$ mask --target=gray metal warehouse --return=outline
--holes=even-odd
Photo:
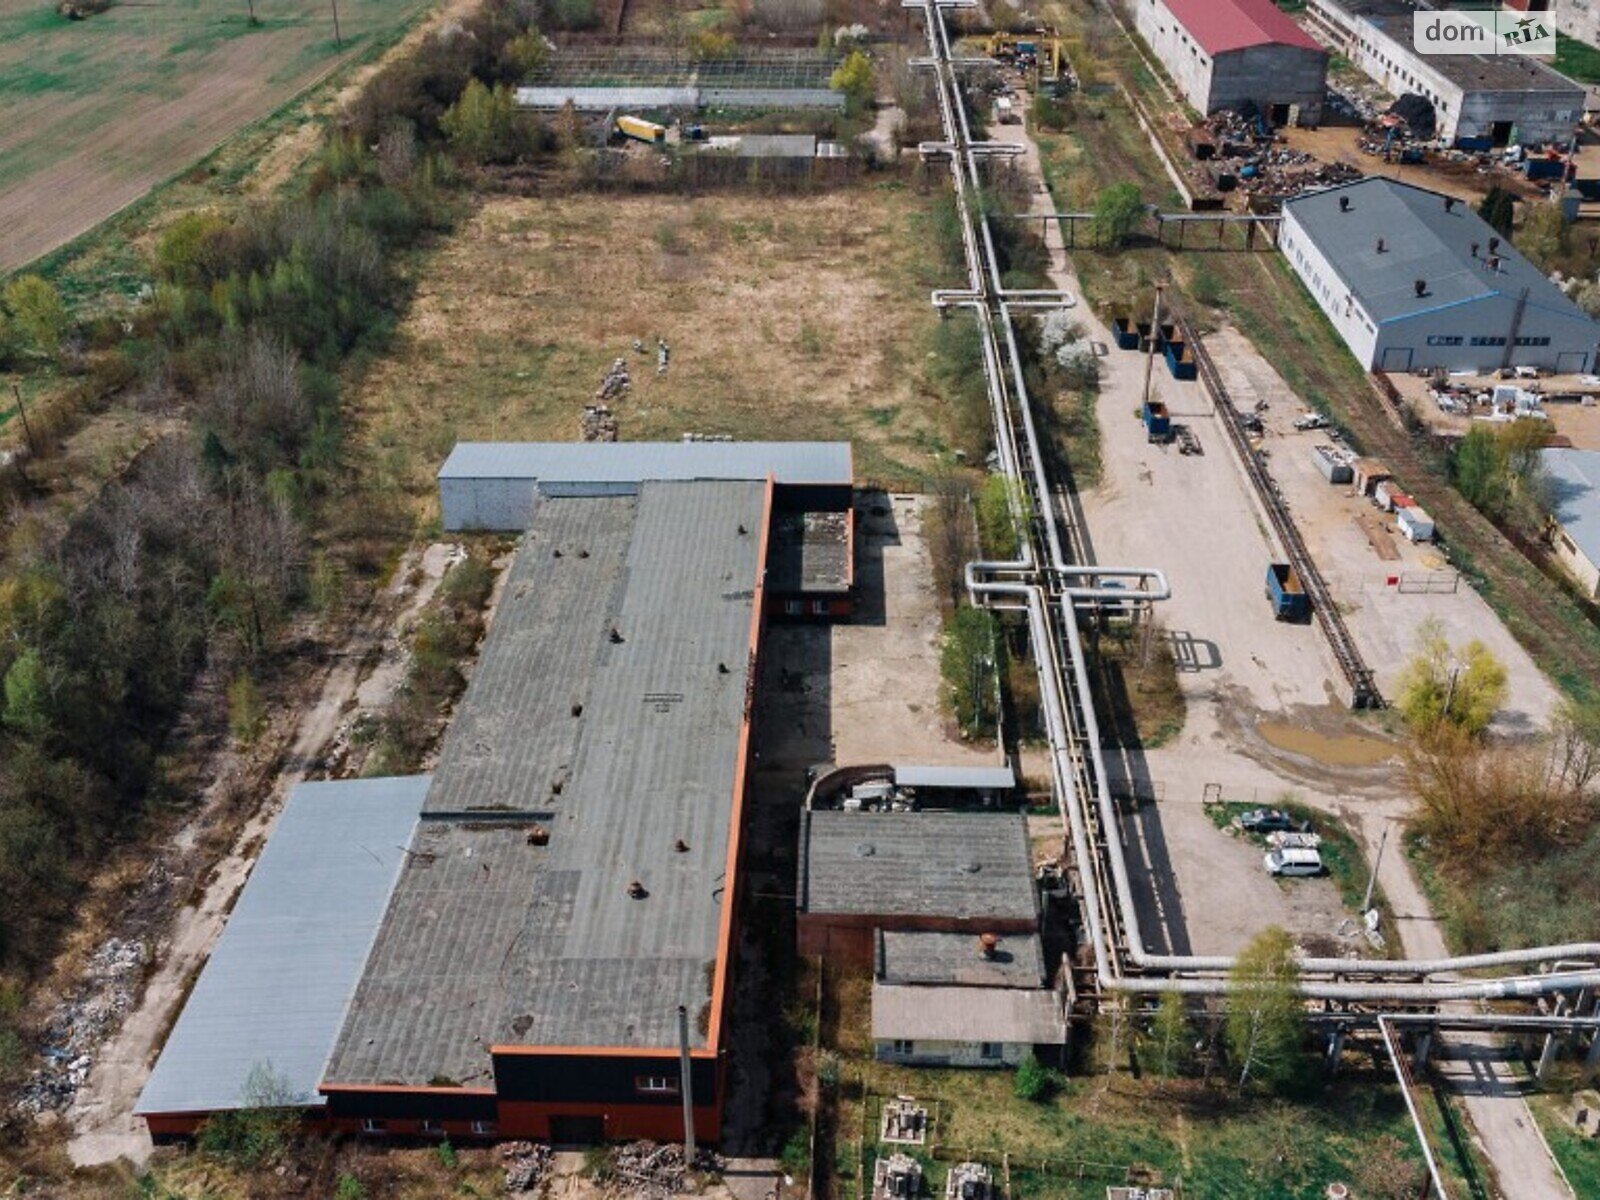
[[[1252,103],[1275,124],[1319,124],[1325,97],[1328,53],[1270,0],[1129,0],[1138,32],[1150,46],[1190,103],[1203,114]]]
[[[1401,372],[1420,369],[1494,371],[1506,366],[1525,365],[1567,373],[1587,372],[1593,366],[1600,327],[1464,202],[1387,178],[1375,177],[1297,197],[1284,204],[1280,246],[1283,255],[1365,368]]]
[[[1414,14],[1419,7],[1408,0],[1309,0],[1307,16],[1338,51],[1392,95],[1417,94],[1434,105],[1437,137],[1447,144],[1474,148],[1570,141],[1584,112],[1585,89],[1531,55],[1423,55],[1413,48]]]

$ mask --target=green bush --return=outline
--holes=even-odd
[[[1005,666],[1005,645],[1000,635],[996,618],[986,609],[964,606],[957,609],[945,629],[941,657],[941,672],[947,696],[959,726],[965,735],[976,737],[994,735],[998,729],[998,679]]]
[[[1052,1098],[1060,1084],[1059,1075],[1042,1064],[1031,1054],[1019,1064],[1014,1076],[1013,1091],[1016,1098],[1033,1103],[1043,1103]]]

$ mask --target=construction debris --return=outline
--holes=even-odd
[[[78,990],[53,1010],[43,1036],[43,1062],[20,1088],[16,1108],[29,1116],[69,1108],[93,1066],[92,1052],[111,1029],[118,1025],[134,1007],[136,990],[147,960],[148,949],[144,941],[113,938],[102,944],[90,959]]]
[[[624,358],[617,357],[603,378],[595,396],[596,401],[603,404],[618,400],[630,390],[631,378]]]
[[[1320,188],[1362,179],[1362,171],[1345,163],[1324,163],[1312,154],[1287,148],[1258,111],[1219,110],[1187,133],[1185,140],[1193,157],[1206,163],[1212,185],[1221,193],[1239,191],[1255,200],[1278,201],[1296,196],[1309,188]],[[1251,211],[1261,211],[1259,204],[1251,204]]]
[[[505,1187],[507,1192],[514,1194],[527,1192],[534,1189],[546,1176],[553,1162],[553,1153],[547,1144],[523,1141],[504,1143],[500,1148],[500,1156],[505,1165]]]
[[[618,440],[618,422],[609,405],[602,403],[587,405],[583,408],[580,420],[581,440],[585,442],[614,442]]]
[[[622,1194],[647,1200],[664,1200],[683,1191],[691,1169],[685,1162],[684,1147],[679,1143],[660,1144],[644,1140],[619,1146],[614,1153],[612,1171]],[[692,1167],[694,1172],[705,1174],[721,1172],[725,1167],[724,1159],[712,1151],[699,1149]]]

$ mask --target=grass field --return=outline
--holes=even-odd
[[[838,1008],[834,1045],[842,1063],[838,1140],[834,1154],[838,1197],[857,1200],[857,1169],[870,1182],[876,1152],[879,1105],[884,1097],[910,1093],[929,1106],[935,1118],[934,1143],[918,1151],[930,1195],[941,1196],[949,1164],[969,1158],[988,1163],[999,1173],[1007,1162],[1013,1200],[1103,1200],[1108,1185],[1124,1183],[1130,1169],[1170,1187],[1181,1180],[1183,1196],[1196,1200],[1320,1200],[1330,1183],[1360,1181],[1366,1160],[1380,1156],[1416,1167],[1422,1159],[1401,1095],[1385,1076],[1350,1059],[1341,1077],[1325,1082],[1309,1067],[1304,1092],[1289,1099],[1240,1094],[1225,1080],[1139,1078],[1123,1069],[1070,1078],[1045,1102],[1020,1101],[1013,1092],[1014,1072],[911,1069],[874,1062],[867,1037],[870,979],[846,976],[830,983]],[[1478,1195],[1469,1184],[1476,1167],[1447,1151],[1442,1165],[1460,1197]]]
[[[257,25],[250,25],[245,4],[236,0],[169,0],[147,5],[119,4],[106,13],[75,23],[57,15],[48,0],[0,0],[0,150],[0,273],[14,270],[84,232],[194,162],[242,126],[267,116],[339,63],[393,39],[434,0],[342,0],[338,8],[344,46],[335,45],[330,6],[320,0],[256,0]]]
[[[946,407],[926,378],[928,335],[939,319],[928,301],[930,257],[924,248],[931,201],[903,183],[869,182],[844,191],[784,196],[726,195],[712,203],[660,196],[492,199],[421,265],[414,299],[389,355],[368,370],[351,410],[361,462],[429,511],[435,472],[455,440],[577,439],[582,411],[614,358],[625,359],[633,389],[614,407],[623,440],[674,439],[691,432],[778,439],[850,439],[855,445],[857,478],[868,483],[914,487],[949,459]],[[656,373],[655,340],[659,334],[672,349],[668,375]]]

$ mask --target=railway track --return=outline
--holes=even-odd
[[[1384,702],[1373,675],[1355,642],[1312,555],[1307,548],[1277,484],[1264,467],[1243,426],[1239,415],[1210,355],[1197,333],[1180,314],[1177,318],[1185,342],[1192,348],[1201,382],[1211,396],[1228,436],[1261,500],[1286,555],[1310,597],[1314,615],[1326,635],[1336,661],[1351,690],[1351,707],[1358,709],[1384,707]]]

